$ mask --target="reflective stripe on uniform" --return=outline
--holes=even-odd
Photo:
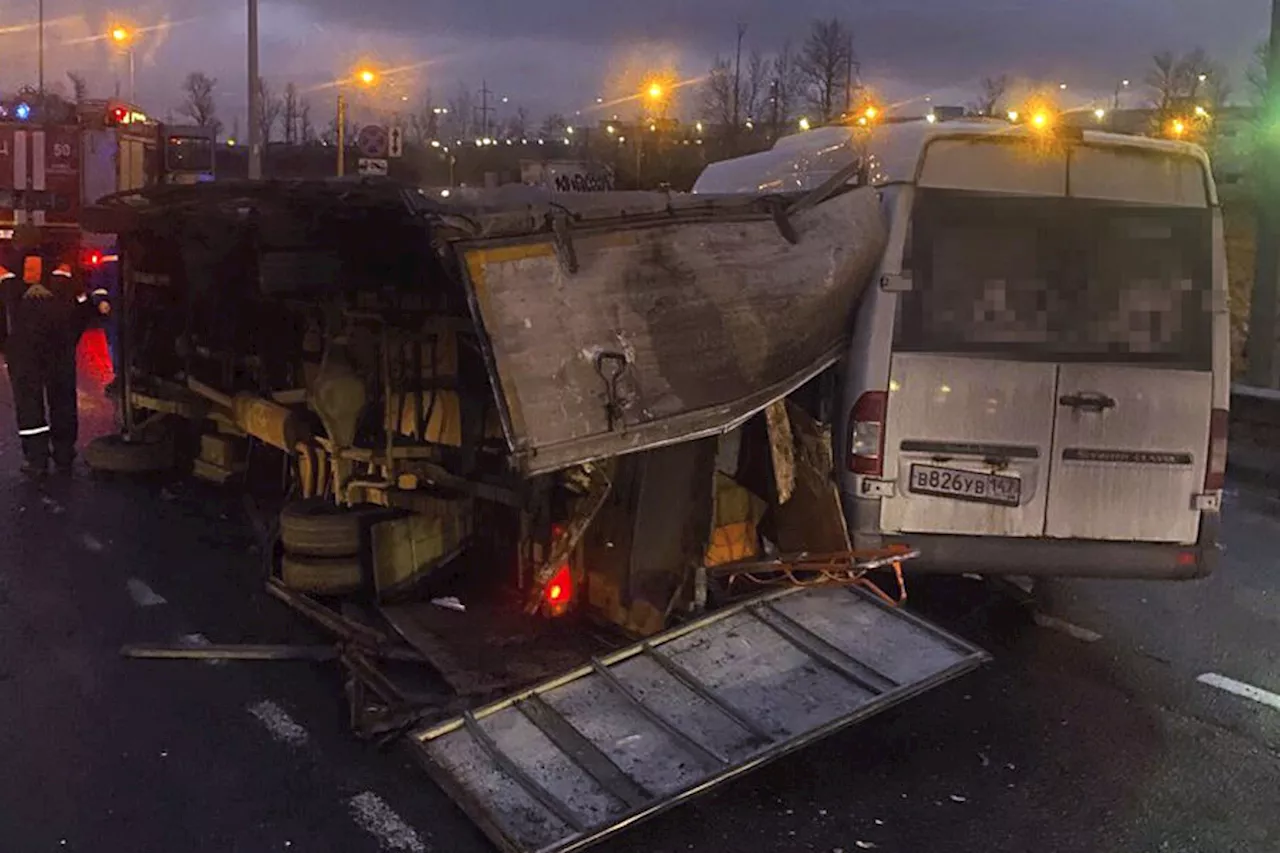
[[[17,434],[21,437],[29,437],[49,433],[51,430],[50,426],[46,425],[38,427],[19,430]]]
[[[7,270],[2,270],[4,271],[0,271],[0,281],[15,279],[17,275]]]
[[[76,302],[82,304],[87,302],[89,298],[86,294],[80,294],[76,296]]]
[[[99,288],[92,291],[91,295],[95,297],[104,297],[109,295],[109,291],[103,288]]]
[[[65,264],[60,265],[52,271],[52,275],[70,278],[73,274],[71,268]]]

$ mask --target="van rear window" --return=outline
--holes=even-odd
[[[900,310],[895,348],[912,351],[1004,354],[1033,360],[1150,362],[1209,369],[1212,355],[1212,218],[1209,210],[1129,205],[1065,198],[1020,198],[922,189],[917,196],[908,255],[913,281]]]

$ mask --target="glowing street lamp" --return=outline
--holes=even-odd
[[[1097,121],[1101,122],[1105,118],[1106,114],[1106,110],[1102,108],[1098,108],[1094,110],[1094,115]]]
[[[345,173],[346,123],[347,104],[342,85],[343,81],[339,81],[337,92],[337,99],[336,122],[337,162],[336,175],[342,177]],[[373,70],[368,67],[357,69],[351,76],[352,81],[366,87],[372,86],[378,82],[378,74]]]
[[[1209,114],[1207,110],[1202,106],[1197,105],[1194,110],[1196,116],[1202,118],[1208,118]]]
[[[1035,113],[1032,117],[1031,122],[1036,129],[1043,129],[1047,127],[1049,123],[1049,118],[1047,113],[1041,111]]]
[[[650,84],[646,93],[649,99],[656,102],[661,100],[664,95],[664,90],[660,83],[655,82]]]
[[[810,121],[807,117],[802,117],[799,121],[798,126],[801,131],[807,131],[811,129],[812,125]]]
[[[1020,116],[1019,112],[1016,110],[1009,110],[1007,113],[1007,117],[1010,122],[1017,122]]]
[[[1174,119],[1170,125],[1170,133],[1176,138],[1182,137],[1186,131],[1186,123],[1180,119]]]
[[[129,100],[132,104],[136,99],[135,74],[135,55],[133,45],[133,33],[127,28],[123,26],[114,26],[109,33],[110,39],[117,45],[124,49],[127,55],[129,83]]]

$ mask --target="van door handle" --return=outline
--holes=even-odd
[[[1073,409],[1099,413],[1116,407],[1117,403],[1115,399],[1099,392],[1079,392],[1079,393],[1063,395],[1059,399],[1059,404]]]

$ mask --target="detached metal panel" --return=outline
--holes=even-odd
[[[522,473],[535,475],[588,461],[724,432],[797,387],[842,356],[857,300],[883,249],[887,232],[876,191],[865,189],[845,193],[790,218],[799,244],[788,243],[772,216],[732,205],[680,218],[650,215],[642,221],[596,218],[570,228],[566,242],[547,234],[458,244],[478,323],[484,334],[509,442]]]
[[[501,849],[510,853],[562,853],[579,850],[640,821],[972,669],[988,658],[981,650],[859,589],[829,588],[784,590],[715,614],[599,660],[561,678],[411,737],[429,772]]]

